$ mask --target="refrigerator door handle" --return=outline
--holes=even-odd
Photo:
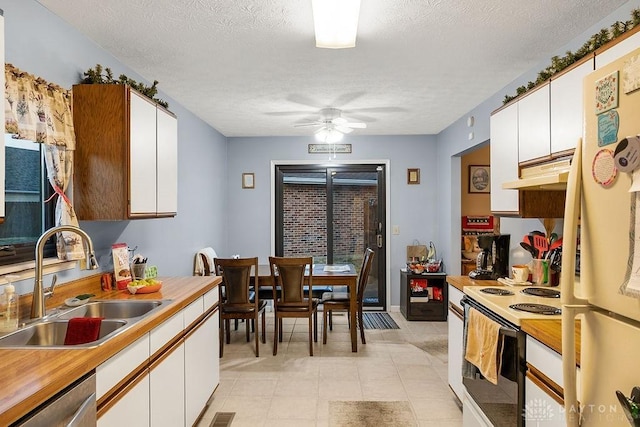
[[[574,282],[575,278],[571,273],[575,271],[575,265],[578,221],[581,207],[582,165],[582,138],[580,138],[575,150],[572,161],[567,184],[564,219],[563,233],[562,264],[561,285],[561,301],[563,305],[568,304],[587,304],[587,301],[577,298],[574,292],[575,286]]]
[[[562,305],[562,364],[563,370],[564,392],[565,422],[568,427],[577,427],[580,425],[579,406],[577,395],[576,363],[575,340],[575,318],[578,314],[588,312],[591,308],[587,305]]]

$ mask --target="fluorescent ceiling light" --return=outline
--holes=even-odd
[[[316,47],[321,48],[350,48],[355,46],[360,4],[360,0],[312,0],[316,42]]]

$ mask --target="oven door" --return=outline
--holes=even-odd
[[[526,338],[524,333],[517,327],[468,297],[464,297],[462,303],[465,310],[465,325],[467,324],[468,308],[473,307],[484,315],[497,322],[501,325],[500,333],[503,337],[502,363],[497,386],[487,380],[477,371],[472,375],[463,371],[463,383],[468,394],[485,416],[496,427],[505,427],[524,426],[524,390],[525,368],[525,346]],[[466,332],[464,337],[466,341]]]

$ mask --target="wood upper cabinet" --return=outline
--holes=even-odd
[[[513,103],[494,113],[490,120],[490,163],[493,167],[491,171],[491,211],[497,214],[502,213],[513,214],[519,211],[518,191],[502,189],[502,183],[518,180],[518,103]]]
[[[92,85],[74,85],[73,90],[73,110],[76,141],[74,185],[74,205],[78,218],[82,220],[119,220],[175,216],[177,209],[177,119],[174,115],[126,85],[115,84],[111,85],[96,84]]]
[[[544,157],[551,153],[550,140],[550,89],[549,84],[546,84],[532,91],[518,101],[518,160],[521,162]]]

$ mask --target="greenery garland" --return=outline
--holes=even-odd
[[[103,67],[98,63],[95,68],[91,68],[84,73],[84,78],[80,83],[89,84],[123,84],[128,85],[137,91],[165,108],[168,108],[168,102],[161,99],[156,99],[158,81],[156,79],[151,86],[147,86],[142,83],[139,83],[123,74],[122,73],[116,81],[113,76],[112,70],[108,67],[104,69],[105,74],[103,75]]]
[[[567,51],[565,57],[553,56],[551,59],[551,65],[539,72],[535,82],[529,81],[527,85],[520,86],[516,90],[516,95],[506,95],[502,104],[506,104],[546,81],[554,75],[560,72],[591,53],[640,24],[640,9],[635,9],[631,11],[631,19],[625,22],[617,21],[608,28],[603,28],[597,33],[593,35],[575,52]]]

